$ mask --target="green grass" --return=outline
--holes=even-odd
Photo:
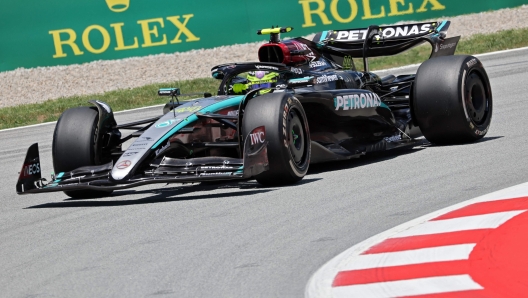
[[[174,87],[179,87],[182,93],[199,93],[208,92],[213,94],[217,94],[218,80],[211,78],[155,84],[137,88],[111,91],[103,94],[75,96],[46,101],[42,103],[28,104],[0,109],[0,129],[41,123],[45,122],[56,121],[64,110],[74,107],[89,105],[88,101],[92,99],[97,99],[108,103],[114,111],[118,111],[161,104],[167,103],[171,97],[158,96],[157,92],[159,88]],[[180,100],[185,100],[193,97],[179,97]]]
[[[36,104],[28,104],[0,109],[0,129],[56,121],[62,112],[69,108],[87,105],[87,101],[94,98],[108,103],[114,111],[118,111],[166,103],[170,98],[157,96],[157,89],[167,87],[179,87],[183,93],[209,92],[215,95],[220,81],[210,78],[171,82],[149,85],[137,88],[113,91],[102,94],[83,96],[75,96],[50,100]],[[480,34],[461,40],[457,48],[456,54],[476,54],[522,47],[528,46],[528,29],[515,29],[487,35]],[[417,47],[396,56],[373,58],[369,59],[370,70],[377,70],[419,63],[427,59],[431,51],[431,47],[427,45]],[[361,70],[363,68],[361,59],[355,59],[356,67]]]

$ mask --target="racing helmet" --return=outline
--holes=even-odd
[[[244,81],[242,82],[233,82],[233,83],[230,89],[236,94],[244,94],[251,90],[262,88],[269,88],[260,91],[261,93],[265,93],[270,92],[270,88],[274,88],[280,76],[279,73],[267,71],[251,71],[248,72]]]

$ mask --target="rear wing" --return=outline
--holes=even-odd
[[[450,21],[443,21],[439,22],[431,22],[384,26],[380,26],[374,25],[367,28],[323,31],[315,35],[313,42],[318,44],[322,48],[322,52],[327,54],[335,62],[342,65],[343,57],[347,56],[350,58],[362,58],[384,56],[395,55],[410,49],[425,42],[430,43],[433,49],[430,57],[453,55],[460,37],[446,39],[447,31],[450,25]]]
[[[393,41],[414,39],[436,33],[446,33],[450,25],[450,21],[444,21],[440,22],[417,23],[387,26],[375,26],[377,30],[374,34],[376,35],[376,41]],[[360,28],[358,29],[334,30],[324,31],[317,34],[314,38],[313,42],[326,42],[338,44],[358,45],[362,45],[367,38],[367,33],[370,28]]]

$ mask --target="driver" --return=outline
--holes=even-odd
[[[262,88],[270,88],[274,87],[279,78],[279,74],[275,72],[265,71],[252,71],[247,73],[246,79],[232,84],[232,89],[233,93],[238,94],[244,94],[251,90]],[[262,93],[268,93],[272,89],[266,89],[259,91]]]

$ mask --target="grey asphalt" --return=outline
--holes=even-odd
[[[438,209],[494,191],[528,181],[527,77],[528,49],[481,57],[491,79],[494,97],[494,113],[490,131],[484,139],[474,144],[450,146],[430,146],[363,157],[357,160],[313,166],[303,181],[296,186],[265,188],[253,181],[205,185],[158,185],[116,192],[112,197],[94,200],[71,200],[61,193],[20,196],[15,193],[15,184],[27,147],[34,142],[39,142],[43,173],[47,178],[52,171],[51,156],[51,142],[54,124],[0,132],[0,198],[0,297],[303,297],[305,285],[312,274],[328,260],[351,246],[387,229]],[[117,114],[118,122],[161,114],[161,107]]]

